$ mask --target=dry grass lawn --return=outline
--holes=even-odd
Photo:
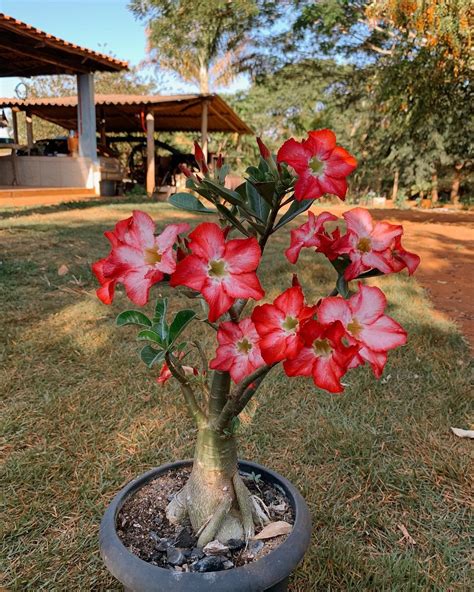
[[[1,369],[3,456],[2,484],[5,495],[2,524],[4,586],[9,590],[121,590],[104,569],[98,554],[97,530],[104,507],[123,483],[153,466],[192,455],[194,434],[175,385],[158,386],[145,366],[138,361],[133,329],[115,329],[114,316],[128,304],[121,292],[111,308],[96,300],[90,264],[108,251],[102,232],[133,209],[131,203],[88,204],[46,209],[0,220]],[[341,397],[320,392],[306,379],[287,380],[279,370],[271,375],[260,392],[254,422],[242,428],[241,455],[267,465],[284,474],[298,486],[310,505],[314,523],[313,543],[305,561],[292,578],[291,591],[306,592],[321,590],[458,591],[472,589],[469,578],[472,525],[472,498],[470,492],[472,442],[454,438],[449,426],[468,427],[470,409],[467,347],[454,326],[434,313],[421,287],[399,275],[379,280],[390,300],[390,313],[410,331],[410,344],[391,355],[382,381],[377,382],[366,367],[346,375],[347,389]],[[281,253],[288,239],[282,235],[270,247],[263,263],[263,281],[270,299],[290,281],[292,268]],[[300,261],[300,278],[309,296],[315,299],[327,293],[333,274],[323,260],[307,250]],[[162,204],[139,205],[161,223],[191,217]],[[58,267],[68,266],[68,274],[58,276]],[[210,336],[200,338],[209,346]]]

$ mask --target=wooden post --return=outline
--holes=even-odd
[[[147,147],[147,160],[146,183],[146,191],[149,197],[153,195],[155,187],[155,152],[154,129],[154,116],[153,112],[149,111],[146,116]]]
[[[206,100],[202,102],[201,125],[201,146],[205,157],[207,162],[208,150],[208,101]]]
[[[28,149],[28,153],[30,153],[31,149],[32,148],[34,143],[33,136],[33,131],[32,116],[30,112],[26,110],[26,132]]]
[[[18,145],[19,143],[18,125],[17,112],[15,109],[12,109],[12,119],[13,135],[14,143]]]

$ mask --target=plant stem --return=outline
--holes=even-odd
[[[169,351],[165,355],[165,359],[172,375],[180,384],[187,406],[198,427],[205,425],[206,421],[206,416],[200,408],[197,402],[193,391],[185,374],[179,361]]]
[[[208,412],[209,421],[212,423],[219,417],[227,401],[230,388],[230,374],[226,372],[215,371],[213,376],[209,399]]]
[[[264,249],[269,237],[273,230],[273,226],[279,211],[280,205],[280,197],[277,201],[271,211],[264,233],[260,239],[259,243],[261,250],[262,255],[264,250]]]
[[[256,370],[250,375],[242,381],[228,399],[218,416],[212,418],[212,427],[217,431],[223,431],[228,425],[232,418],[237,416],[242,411],[256,391],[261,382],[275,364],[262,366]]]

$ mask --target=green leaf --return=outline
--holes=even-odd
[[[211,189],[224,199],[233,205],[242,205],[242,201],[241,197],[238,192],[230,190],[219,184],[209,179],[204,179],[202,183],[203,185],[208,187]]]
[[[142,349],[140,353],[141,360],[150,368],[155,364],[160,362],[164,359],[165,355],[165,349],[158,350],[154,348],[149,345],[145,345]]]
[[[336,287],[339,293],[343,298],[348,299],[350,295],[348,282],[345,280],[344,275],[340,274],[338,278],[336,283]]]
[[[259,182],[255,183],[255,186],[260,195],[261,195],[270,206],[273,204],[273,200],[275,191],[276,183],[273,181],[268,181],[264,182]]]
[[[191,321],[193,320],[196,315],[196,312],[190,309],[186,309],[178,312],[175,316],[170,326],[169,335],[169,344],[172,345],[177,338]]]
[[[253,184],[248,181],[246,183],[246,194],[250,205],[252,209],[255,213],[258,218],[261,222],[265,223],[271,210],[270,206],[264,198],[259,192]]]
[[[190,194],[182,192],[171,195],[167,200],[175,207],[184,210],[188,211],[204,213],[215,213],[215,210],[213,209],[206,208],[197,198]]]
[[[219,212],[234,226],[247,237],[251,236],[249,233],[235,215],[222,204],[216,203],[216,207]]]
[[[154,331],[150,329],[146,329],[141,331],[140,331],[137,336],[138,341],[139,340],[146,340],[151,341],[160,345],[160,346],[164,346],[163,341],[160,335]]]
[[[166,317],[168,305],[168,298],[165,297],[157,300],[155,309],[155,313],[153,319],[153,329],[161,338],[163,342],[166,342],[168,337],[168,326],[166,322]]]
[[[306,200],[298,201],[294,200],[287,212],[283,215],[276,226],[275,225],[274,232],[280,228],[292,220],[300,214],[309,209],[312,204],[315,201],[311,199],[312,200]]]
[[[133,310],[128,310],[121,313],[117,316],[116,321],[117,326],[134,325],[138,325],[147,327],[151,327],[152,323],[150,319],[143,313],[139,311]]]

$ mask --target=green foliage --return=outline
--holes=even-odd
[[[156,304],[152,322],[143,312],[132,310],[125,311],[118,315],[116,322],[117,326],[135,325],[147,327],[139,331],[137,338],[138,341],[147,341],[151,342],[156,346],[145,345],[140,352],[140,359],[150,368],[154,365],[164,360],[166,352],[181,351],[186,347],[187,343],[181,343],[176,346],[176,341],[189,324],[196,316],[196,312],[189,309],[179,310],[174,317],[170,325],[167,324],[168,298],[158,298]]]
[[[215,211],[204,206],[201,201],[200,201],[192,195],[188,193],[181,192],[171,195],[167,201],[177,208],[188,211],[206,213],[215,213]]]
[[[145,314],[140,311],[132,310],[124,311],[117,316],[116,323],[118,327],[132,324],[135,325],[139,325],[149,327],[153,326],[150,320]]]

